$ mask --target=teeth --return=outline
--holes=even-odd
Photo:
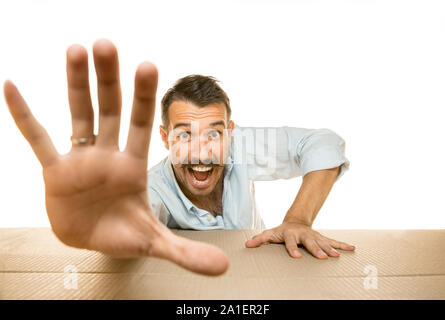
[[[192,170],[202,172],[210,171],[213,168],[209,167],[193,167]]]

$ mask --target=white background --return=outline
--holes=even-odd
[[[150,152],[150,167],[167,155],[158,132],[160,121],[159,101],[167,89],[180,77],[194,73],[216,76],[230,97],[234,121],[241,126],[288,126],[332,129],[346,140],[346,155],[351,162],[350,170],[336,183],[314,223],[315,228],[333,229],[414,228],[445,228],[444,120],[445,91],[445,1],[252,1],[36,1],[1,1],[0,5],[0,81],[10,79],[16,83],[38,119],[47,129],[60,153],[69,152],[71,128],[65,77],[65,50],[71,43],[81,43],[90,51],[94,40],[104,37],[113,40],[119,51],[124,102],[121,141],[123,147],[128,129],[134,72],[140,61],[149,60],[158,66],[160,74],[157,112]],[[2,98],[0,102],[0,227],[49,226],[44,205],[44,188],[40,165],[14,123]],[[278,226],[297,194],[302,178],[289,180],[256,183],[258,203],[267,227]],[[91,84],[94,102],[96,88],[94,70],[90,59]]]

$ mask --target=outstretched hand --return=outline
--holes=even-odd
[[[6,81],[4,85],[5,98],[17,126],[29,143],[42,166],[45,189],[46,210],[54,233],[64,243],[70,246],[98,251],[116,257],[152,256],[167,259],[189,270],[202,274],[217,275],[225,272],[228,267],[228,258],[218,247],[176,236],[154,216],[149,203],[147,188],[148,151],[155,109],[155,101],[158,74],[155,66],[147,62],[140,64],[136,72],[134,96],[128,140],[124,150],[120,152],[118,144],[121,109],[121,95],[117,49],[109,40],[97,40],[92,48],[97,78],[99,113],[98,135],[94,138],[94,114],[90,94],[88,74],[88,53],[82,46],[74,45],[67,50],[67,71],[69,103],[72,117],[72,141],[79,141],[89,137],[88,144],[74,144],[69,152],[63,155],[58,154],[48,134],[33,116],[24,100],[12,82]]]
[[[244,244],[248,248],[254,248],[268,242],[273,243],[284,243],[285,246],[290,256],[294,258],[301,258],[302,254],[298,248],[299,244],[304,246],[313,256],[319,259],[328,259],[328,257],[339,257],[340,253],[336,249],[348,251],[355,251],[355,246],[333,239],[324,236],[317,231],[313,230],[311,226],[302,223],[292,222],[284,222],[276,228],[266,230],[250,239]]]

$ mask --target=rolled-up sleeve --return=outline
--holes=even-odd
[[[334,168],[341,166],[337,181],[349,168],[350,163],[345,154],[345,141],[340,136],[330,129],[311,129],[291,127],[236,127],[238,138],[238,142],[244,139],[243,152],[245,155],[242,159],[246,162],[247,166],[249,179],[254,180],[265,180],[288,179],[300,176],[304,176],[308,173],[314,171]]]
[[[340,166],[340,171],[337,177],[337,181],[349,168],[350,163],[345,154],[345,140],[333,131],[328,129],[314,129],[306,133],[303,137],[299,138],[296,147],[296,155],[303,177],[310,172],[319,170],[335,168]]]

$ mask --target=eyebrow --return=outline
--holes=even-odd
[[[189,123],[178,123],[174,125],[173,129],[177,129],[176,128],[181,126],[186,127],[191,127],[191,124]],[[225,127],[225,121],[219,120],[221,121],[218,121],[210,123],[210,126],[216,126],[221,125]]]

